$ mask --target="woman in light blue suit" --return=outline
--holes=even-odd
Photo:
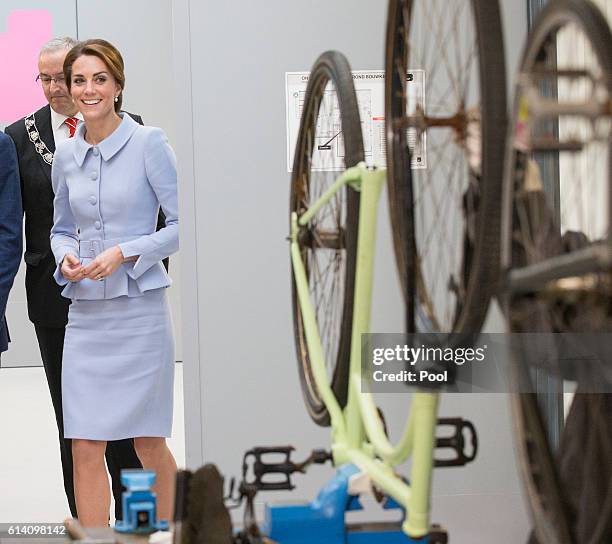
[[[63,356],[62,382],[65,438],[72,438],[76,499],[80,522],[85,526],[107,526],[110,503],[110,491],[104,463],[105,441],[132,438],[143,466],[157,472],[158,517],[169,520],[172,512],[176,464],[164,438],[171,435],[173,398],[174,344],[171,321],[165,290],[171,282],[160,261],[178,250],[178,213],[175,157],[162,130],[138,125],[130,117],[119,113],[125,80],[122,57],[115,47],[103,40],[88,40],[77,45],[67,56],[63,68],[68,88],[84,119],[73,137],[57,146],[51,175],[55,196],[51,245],[58,266],[54,277],[63,288],[62,295],[71,299]],[[157,215],[160,204],[166,216],[166,227],[155,233]]]

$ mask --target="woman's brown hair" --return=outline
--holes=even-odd
[[[102,39],[91,39],[80,42],[69,51],[64,61],[63,70],[65,81],[69,91],[71,87],[72,66],[76,59],[84,55],[96,56],[104,62],[110,73],[119,85],[121,89],[117,102],[114,103],[114,108],[117,113],[121,110],[123,91],[125,85],[124,62],[122,56],[116,47],[107,41]]]

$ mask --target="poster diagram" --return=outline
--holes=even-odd
[[[360,114],[366,163],[386,168],[386,148],[384,106],[384,71],[354,71],[353,76]],[[344,143],[338,102],[335,90],[330,87],[325,91],[319,112],[313,156],[313,170],[342,170],[340,158],[344,156]],[[286,77],[287,157],[287,170],[291,173],[294,154],[309,76],[309,72],[287,72]],[[414,104],[424,102],[425,88],[425,75],[423,70],[415,70],[407,73],[408,91],[408,112],[414,111]],[[412,153],[412,168],[427,168],[425,135],[418,143],[414,129],[408,129],[408,140]]]

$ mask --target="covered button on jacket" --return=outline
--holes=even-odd
[[[127,114],[121,114],[122,121],[116,130],[95,147],[84,140],[85,125],[81,123],[74,137],[60,143],[56,150],[52,170],[52,182],[54,193],[54,224],[51,231],[51,246],[57,266],[54,276],[58,284],[65,286],[62,293],[65,298],[91,300],[142,295],[145,291],[169,286],[171,281],[160,261],[179,249],[179,234],[176,159],[165,134],[161,129],[139,125]],[[136,261],[122,264],[116,272],[101,281],[86,279],[72,283],[65,279],[59,267],[66,254],[76,255],[85,266],[104,250],[117,245],[121,247],[124,257],[138,256]],[[155,232],[159,205],[167,217],[165,227]]]

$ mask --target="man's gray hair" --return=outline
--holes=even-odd
[[[63,49],[68,51],[74,47],[78,42],[77,40],[71,37],[58,37],[50,40],[43,45],[40,51],[40,55],[47,53],[52,52]]]

